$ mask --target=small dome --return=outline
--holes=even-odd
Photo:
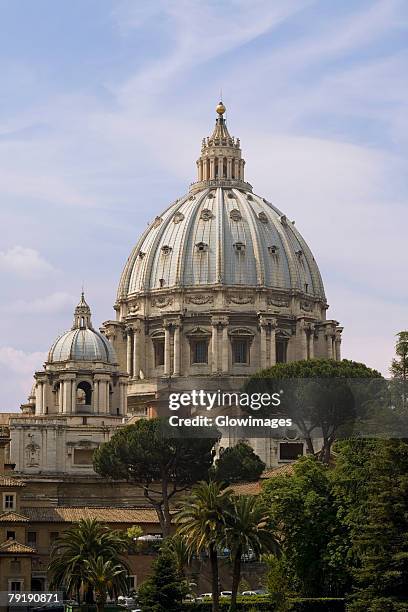
[[[55,363],[67,361],[96,361],[113,364],[117,363],[117,359],[113,347],[108,339],[92,327],[90,309],[84,298],[84,294],[82,293],[81,300],[75,310],[73,327],[58,338],[54,343],[49,352],[48,359],[48,363]]]

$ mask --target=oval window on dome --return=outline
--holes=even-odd
[[[163,245],[161,249],[163,255],[169,255],[172,250],[172,249],[173,248],[168,245]]]
[[[236,252],[239,253],[245,253],[246,245],[242,242],[235,242],[233,246]]]
[[[242,216],[239,210],[238,209],[234,209],[230,211],[230,218],[234,221],[240,221],[242,218]]]
[[[204,242],[198,242],[196,245],[196,250],[201,253],[208,251],[208,244]]]
[[[173,217],[173,223],[177,224],[184,220],[184,217],[183,213],[177,211]]]
[[[258,215],[258,219],[263,223],[266,224],[270,221],[269,220],[265,212],[261,211]]]
[[[209,209],[203,209],[201,212],[200,218],[205,221],[211,220],[210,219],[214,216],[211,210]]]

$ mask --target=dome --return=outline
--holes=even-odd
[[[91,321],[91,311],[82,294],[81,300],[75,310],[74,321],[72,329],[61,335],[54,343],[49,352],[48,359],[48,363],[55,363],[69,361],[98,361],[112,364],[117,363],[115,352],[109,340],[99,332],[93,329]]]
[[[221,102],[216,109],[219,116],[212,136],[203,141],[198,167],[198,182],[194,183],[187,194],[172,204],[150,224],[131,253],[121,277],[118,293],[118,301],[125,300],[130,296],[151,290],[221,285],[234,287],[241,286],[282,290],[292,290],[325,301],[325,293],[319,269],[308,246],[292,222],[277,208],[264,198],[254,194],[250,185],[244,181],[244,161],[241,157],[240,141],[230,136],[221,112],[225,112],[225,107]]]

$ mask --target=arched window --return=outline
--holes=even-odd
[[[92,388],[91,384],[87,381],[81,381],[77,386],[77,406],[81,407],[82,406],[92,406]]]

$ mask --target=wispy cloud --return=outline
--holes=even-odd
[[[56,292],[47,296],[29,300],[21,299],[15,301],[4,305],[4,310],[16,314],[46,315],[64,312],[65,313],[71,313],[73,307],[77,300],[71,295],[65,292]]]
[[[34,279],[43,277],[54,270],[53,266],[34,249],[17,245],[6,251],[0,251],[0,272],[2,271],[14,274],[22,278]]]

